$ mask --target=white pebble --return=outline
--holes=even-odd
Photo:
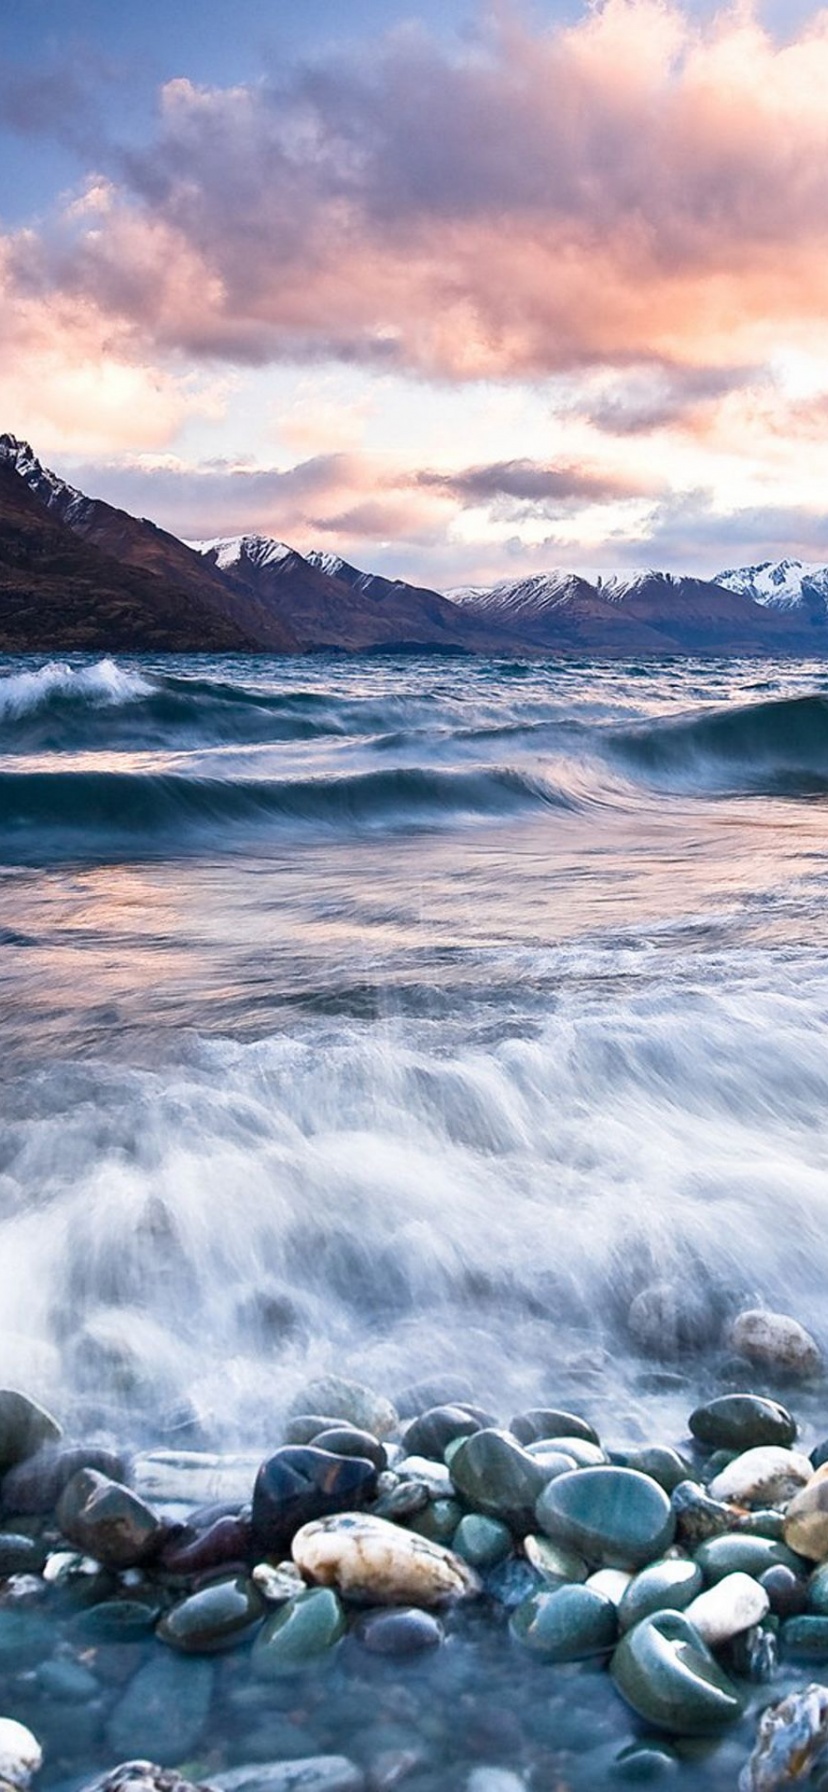
[[[727,1465],[709,1484],[708,1492],[713,1500],[743,1504],[786,1504],[813,1476],[813,1465],[803,1453],[774,1446],[760,1446],[744,1452]]]
[[[22,1725],[9,1718],[0,1718],[0,1779],[13,1787],[23,1789],[27,1788],[32,1777],[42,1765],[43,1755],[40,1745],[32,1733]]]
[[[748,1574],[738,1571],[724,1577],[712,1587],[698,1595],[685,1610],[684,1615],[708,1645],[715,1647],[761,1622],[770,1609],[769,1598],[764,1588]]]
[[[607,1568],[599,1570],[589,1577],[585,1584],[591,1590],[602,1595],[617,1606],[620,1602],[634,1577],[631,1573],[621,1570]]]

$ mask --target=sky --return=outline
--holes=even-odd
[[[43,462],[83,488],[190,539],[255,531],[443,590],[542,570],[651,566],[708,574],[775,557],[828,558],[828,8],[797,0],[348,0],[141,0],[2,0],[0,37],[0,427],[30,441]]]

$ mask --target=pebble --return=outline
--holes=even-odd
[[[490,1567],[503,1560],[510,1554],[513,1544],[512,1535],[507,1526],[495,1519],[491,1519],[479,1514],[469,1513],[462,1518],[453,1536],[452,1549],[473,1567]]]
[[[663,1553],[672,1543],[676,1523],[667,1495],[655,1482],[635,1471],[621,1468],[604,1467],[576,1471],[556,1478],[544,1490],[537,1501],[536,1514],[539,1527],[556,1542],[564,1542],[596,1565],[633,1569],[642,1567]]]
[[[776,1446],[761,1446],[749,1450],[738,1456],[709,1483],[708,1493],[712,1499],[741,1505],[784,1504],[806,1485],[813,1475],[813,1469],[808,1457],[799,1452]]]
[[[629,1571],[607,1568],[603,1568],[589,1576],[585,1584],[589,1590],[596,1592],[609,1599],[618,1608],[634,1577]]]
[[[589,1574],[588,1564],[577,1552],[544,1536],[530,1534],[523,1539],[523,1547],[527,1562],[544,1581],[554,1584],[586,1582]]]
[[[808,1606],[817,1611],[821,1608],[814,1604],[813,1583],[806,1585],[799,1576],[783,1565],[777,1565],[765,1570],[758,1578],[768,1595],[771,1611],[776,1615],[783,1618],[800,1615]],[[828,1615],[828,1603],[826,1603],[824,1615]]]
[[[361,1771],[347,1757],[330,1755],[299,1758],[289,1761],[254,1763],[217,1775],[211,1774],[209,1792],[214,1788],[219,1792],[364,1792],[365,1779]]]
[[[691,1549],[708,1540],[722,1535],[732,1530],[738,1518],[738,1512],[726,1503],[713,1500],[693,1480],[686,1480],[677,1485],[670,1496],[672,1509],[674,1513],[678,1538],[682,1544]]]
[[[780,1565],[795,1573],[806,1564],[784,1544],[773,1540],[736,1534],[731,1534],[705,1542],[696,1550],[695,1559],[708,1583],[714,1583],[735,1572],[742,1572],[757,1579],[768,1569]]]
[[[814,1661],[828,1661],[828,1618],[816,1615],[804,1615],[783,1620],[780,1632],[780,1641],[783,1655],[789,1660]]]
[[[159,1550],[165,1534],[164,1528],[150,1507],[137,1495],[95,1470],[81,1469],[67,1484],[58,1503],[56,1515],[60,1530],[67,1539],[108,1567],[123,1569],[144,1561]]]
[[[165,1767],[180,1764],[198,1746],[208,1718],[214,1683],[214,1664],[202,1659],[182,1659],[160,1649],[136,1673],[110,1716],[106,1730],[107,1740],[118,1758],[129,1760],[150,1754]]]
[[[531,1409],[525,1413],[517,1415],[511,1420],[509,1429],[519,1442],[525,1446],[537,1442],[556,1440],[562,1437],[577,1438],[600,1447],[600,1439],[594,1427],[582,1417],[557,1409]]]
[[[449,1444],[459,1438],[471,1435],[482,1428],[480,1420],[461,1407],[449,1405],[434,1407],[417,1418],[407,1428],[404,1435],[404,1447],[407,1455],[420,1456],[432,1461],[442,1461],[445,1451]]]
[[[635,1711],[655,1727],[682,1736],[713,1735],[742,1716],[743,1698],[684,1614],[664,1611],[641,1621],[622,1639],[611,1660],[611,1674],[618,1689]]]
[[[307,1590],[274,1611],[256,1637],[250,1660],[251,1670],[257,1678],[266,1679],[276,1678],[299,1671],[318,1657],[329,1653],[344,1634],[345,1618],[336,1594],[327,1587]]]
[[[690,1474],[689,1464],[675,1450],[662,1446],[648,1446],[641,1449],[625,1453],[623,1461],[613,1458],[619,1466],[624,1466],[648,1475],[658,1483],[669,1496]]]
[[[43,1407],[18,1390],[2,1389],[0,1393],[0,1475],[28,1458],[46,1445],[58,1442],[62,1435],[61,1425]]]
[[[761,1622],[771,1609],[767,1591],[752,1577],[742,1572],[735,1572],[725,1576],[713,1586],[702,1592],[685,1608],[685,1616],[706,1643],[715,1648]]]
[[[496,1429],[483,1429],[461,1442],[450,1460],[451,1479],[462,1496],[472,1507],[488,1516],[500,1519],[519,1531],[528,1531],[533,1525],[535,1503],[547,1480],[543,1469],[509,1432]]]
[[[514,1609],[509,1622],[510,1634],[524,1647],[548,1662],[571,1662],[608,1654],[616,1642],[618,1631],[616,1607],[610,1599],[586,1586],[573,1585],[532,1593]]]
[[[321,1431],[311,1440],[316,1448],[335,1455],[359,1457],[371,1461],[379,1474],[386,1469],[388,1461],[387,1451],[383,1443],[369,1433],[352,1426],[335,1425]]]
[[[234,1647],[251,1636],[261,1621],[265,1610],[265,1603],[256,1585],[244,1576],[215,1582],[195,1592],[168,1611],[159,1623],[156,1634],[161,1641],[186,1654],[212,1654]]]
[[[191,1508],[212,1503],[241,1505],[249,1500],[254,1479],[261,1462],[261,1456],[241,1453],[224,1455],[206,1452],[155,1450],[137,1453],[131,1464],[131,1481],[135,1491],[147,1500],[165,1504],[179,1502]]]
[[[254,1553],[262,1556],[283,1551],[290,1543],[296,1531],[309,1522],[338,1512],[349,1511],[370,1501],[376,1493],[377,1471],[373,1462],[359,1457],[340,1457],[311,1446],[283,1446],[259,1468],[253,1489],[252,1536]]]
[[[277,1566],[264,1562],[256,1565],[252,1571],[251,1578],[264,1599],[271,1604],[282,1604],[304,1590],[304,1583],[298,1569],[293,1562],[282,1562]]]
[[[450,1599],[474,1595],[481,1589],[477,1576],[465,1561],[444,1547],[374,1516],[348,1513],[305,1525],[293,1539],[292,1556],[306,1579],[325,1586],[334,1586],[346,1597],[376,1604],[412,1604],[428,1608]]]
[[[800,1554],[818,1562],[828,1559],[828,1464],[812,1474],[807,1484],[789,1503],[785,1517],[784,1536],[789,1546]]]
[[[10,1470],[3,1478],[2,1494],[5,1508],[18,1514],[45,1514],[53,1511],[65,1487],[81,1468],[93,1469],[122,1484],[128,1479],[128,1465],[125,1458],[112,1451],[92,1447],[48,1445]]]
[[[704,1581],[701,1569],[697,1564],[686,1559],[668,1559],[651,1563],[631,1580],[619,1604],[619,1622],[622,1630],[626,1631],[643,1618],[665,1610],[684,1610],[703,1589]]]
[[[828,1745],[828,1688],[813,1684],[802,1690],[797,1690],[766,1710],[760,1718],[757,1740],[749,1760],[739,1776],[739,1792],[778,1792],[792,1784],[806,1782],[816,1761]]]
[[[454,1483],[444,1463],[432,1460],[416,1455],[407,1455],[396,1464],[395,1472],[402,1481],[412,1481],[426,1488],[430,1500],[451,1499],[454,1494]]]
[[[754,1364],[795,1377],[809,1377],[822,1368],[822,1354],[815,1340],[795,1318],[762,1309],[750,1309],[741,1313],[733,1320],[729,1333],[729,1343],[738,1354]]]
[[[29,1729],[11,1718],[0,1717],[0,1781],[23,1792],[43,1763],[43,1752],[39,1742]]]
[[[178,1576],[194,1576],[228,1564],[241,1565],[248,1559],[252,1542],[252,1528],[250,1520],[237,1517],[223,1517],[198,1535],[170,1541],[160,1552],[159,1564],[165,1573]]]
[[[432,1613],[411,1607],[403,1607],[390,1611],[371,1612],[359,1621],[355,1633],[365,1648],[378,1655],[393,1657],[407,1656],[438,1647],[442,1641],[444,1634],[442,1625]]]
[[[195,1787],[177,1773],[146,1760],[133,1760],[119,1765],[83,1788],[83,1792],[207,1792],[206,1788]]]
[[[336,1375],[330,1375],[314,1381],[306,1386],[291,1406],[289,1416],[299,1413],[321,1413],[365,1431],[381,1441],[399,1428],[399,1416],[396,1409],[388,1399],[362,1384]]]
[[[796,1422],[785,1408],[774,1401],[750,1394],[733,1394],[723,1396],[695,1409],[689,1417],[689,1428],[695,1439],[712,1448],[723,1448],[741,1452],[759,1446],[770,1445],[788,1448],[794,1443],[797,1433]]]

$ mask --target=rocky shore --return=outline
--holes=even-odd
[[[796,1415],[767,1389],[770,1381],[818,1393],[824,1373],[818,1348],[793,1319],[752,1311],[733,1325],[734,1343],[756,1375],[756,1391],[719,1392],[689,1413],[687,1435],[626,1450],[609,1447],[584,1415],[550,1407],[504,1417],[476,1406],[470,1388],[450,1380],[408,1388],[396,1400],[334,1375],[306,1386],[266,1460],[162,1451],[127,1457],[99,1442],[68,1441],[51,1413],[17,1390],[0,1391],[0,1788],[109,1792],[182,1792],[194,1785],[239,1792],[535,1792],[642,1783],[772,1792],[789,1785],[828,1786],[828,1689],[811,1678],[828,1670],[828,1438],[802,1436]]]

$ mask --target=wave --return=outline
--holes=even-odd
[[[130,838],[148,845],[175,837],[177,847],[203,842],[205,834],[215,850],[231,829],[288,823],[336,830],[430,828],[479,818],[506,818],[529,808],[575,809],[575,799],[545,780],[505,768],[464,772],[414,767],[400,767],[336,777],[274,780],[212,779],[161,773],[91,770],[0,772],[0,842],[18,858],[27,830],[33,834],[32,847],[37,855],[48,836],[99,851],[102,839],[114,845]]]
[[[662,718],[609,732],[609,755],[629,770],[662,787],[711,791],[720,794],[754,794],[803,797],[828,793],[828,696],[813,694],[703,712],[673,720]]]

